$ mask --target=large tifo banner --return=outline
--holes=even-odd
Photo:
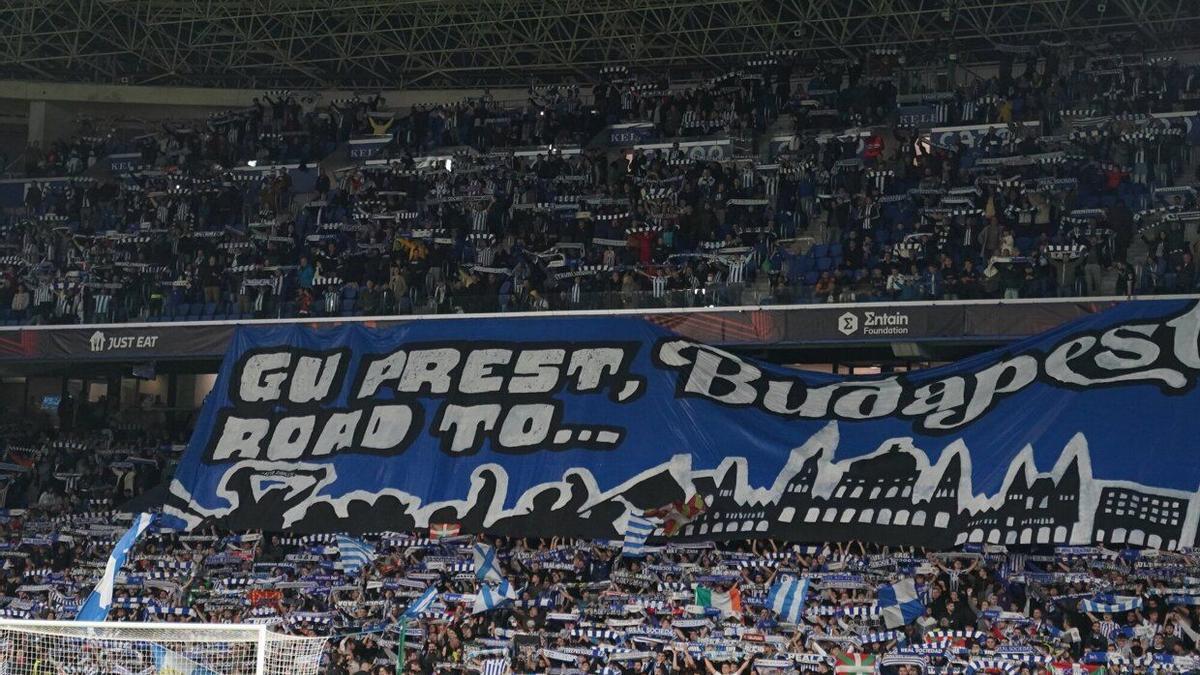
[[[294,325],[239,329],[172,485],[166,511],[188,528],[215,522],[230,527],[299,531],[400,531],[437,524],[457,524],[463,531],[612,538],[621,534],[629,514],[688,499],[678,538],[774,538],[801,542],[856,539],[934,546],[970,543],[1192,546],[1197,538],[1200,417],[1200,306],[1190,301],[1128,302],[1002,349],[947,366],[901,374],[847,378],[768,365],[683,338],[635,316],[420,320],[388,327]]]

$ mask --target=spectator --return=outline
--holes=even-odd
[[[202,122],[173,121],[134,142],[96,134],[29,148],[24,206],[3,217],[0,241],[13,249],[10,291],[23,283],[32,297],[24,311],[12,307],[15,297],[1,297],[15,319],[53,322],[191,317],[196,306],[213,315],[292,316],[328,313],[478,311],[528,308],[533,298],[551,308],[703,301],[739,304],[767,295],[805,301],[1100,295],[1145,244],[1154,263],[1135,277],[1139,292],[1177,292],[1195,284],[1182,255],[1197,237],[1177,215],[1197,208],[1195,190],[1181,184],[1190,162],[1181,124],[1168,118],[1104,118],[1132,111],[1172,112],[1175,102],[1129,84],[1147,78],[1181,95],[1195,86],[1195,65],[1149,63],[1119,84],[1097,85],[1106,77],[1086,68],[1060,78],[1051,73],[997,78],[960,86],[946,105],[946,123],[969,125],[1011,120],[1013,126],[935,139],[894,127],[896,92],[887,75],[864,77],[860,68],[822,65],[806,89],[795,89],[790,65],[776,62],[684,90],[607,75],[596,83],[590,100],[575,87],[536,87],[517,105],[486,97],[393,111],[376,95],[322,103],[311,96],[271,94]],[[683,146],[716,133],[749,145],[780,114],[790,115],[796,134],[763,163],[727,156],[720,146]],[[574,150],[616,122],[643,122],[671,140],[660,150]],[[310,166],[352,136],[364,134],[385,135],[374,164],[335,171],[267,166],[287,162]],[[152,171],[134,171],[127,179],[49,181],[107,154],[136,150]],[[1092,106],[1103,116],[1068,121],[1063,110]],[[378,296],[330,291],[346,284],[364,290],[372,282]],[[443,146],[469,145],[446,165]],[[788,240],[798,234],[815,239],[812,246]]]
[[[381,313],[381,297],[373,279],[368,279],[364,288],[359,291],[358,296],[358,305],[365,316],[374,316]]]

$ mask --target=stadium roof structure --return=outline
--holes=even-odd
[[[1155,50],[1196,46],[1193,34],[1200,24],[1194,0],[284,0],[8,0],[0,5],[0,77],[40,81],[180,85],[238,88],[430,88],[544,84],[592,80],[603,65],[625,65],[635,70],[683,79],[741,65],[774,50],[794,50],[801,62],[815,63],[833,58],[862,58],[874,50],[896,49],[912,64],[940,64],[953,52],[964,63],[996,60],[996,46],[1022,47],[1066,43],[1102,54],[1116,49]]]

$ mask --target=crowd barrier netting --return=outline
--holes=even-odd
[[[274,633],[265,625],[237,625],[150,623],[115,623],[2,619],[0,623],[0,665],[6,675],[32,675],[50,672],[151,672],[184,675],[316,675],[327,638],[294,636]]]

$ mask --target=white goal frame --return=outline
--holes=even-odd
[[[254,648],[254,675],[316,675],[320,669],[322,655],[329,638],[298,636],[272,632],[266,624],[234,624],[64,621],[6,619],[0,619],[0,662],[6,661],[14,647],[9,642],[23,634],[31,639],[46,638],[70,641],[125,642],[156,645],[160,642],[187,645],[236,644]],[[221,675],[220,671],[205,664],[198,664]],[[9,675],[19,675],[9,669]]]

